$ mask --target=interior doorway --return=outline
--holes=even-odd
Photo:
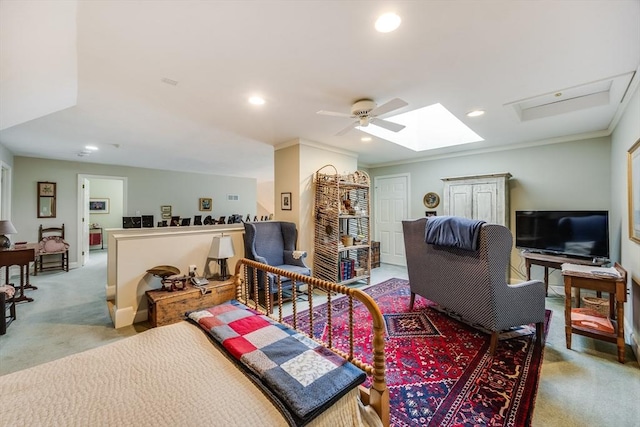
[[[408,174],[401,174],[397,175],[374,177],[375,203],[375,235],[380,244],[380,261],[384,263],[406,266],[406,261],[402,225],[402,220],[408,219],[408,203],[410,178]]]
[[[105,250],[108,246],[107,238],[108,234],[107,230],[122,227],[122,218],[127,208],[127,177],[78,174],[78,219],[78,228],[77,232],[78,240],[77,244],[79,248],[77,262],[78,267],[84,266],[89,259],[90,253],[90,230],[92,226],[100,228],[101,238],[105,240],[101,245]],[[99,207],[99,209],[91,209],[89,205],[94,205],[94,208]]]

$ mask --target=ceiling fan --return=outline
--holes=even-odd
[[[371,99],[364,99],[356,101],[351,108],[351,114],[321,110],[317,112],[317,114],[357,119],[347,127],[340,131],[335,135],[344,135],[352,129],[358,126],[364,127],[373,124],[394,132],[398,132],[406,127],[377,117],[408,105],[408,103],[398,98],[395,98],[379,106]]]

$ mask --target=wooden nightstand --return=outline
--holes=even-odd
[[[204,295],[200,288],[187,285],[186,289],[171,292],[162,290],[151,290],[146,292],[148,304],[148,318],[152,327],[168,325],[185,319],[185,312],[192,310],[196,310],[206,308],[235,298],[236,294],[233,276],[225,281],[214,281],[210,280],[208,284],[202,287],[207,291]]]

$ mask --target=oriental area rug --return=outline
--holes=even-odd
[[[529,324],[502,334],[494,357],[488,354],[489,335],[434,309],[435,304],[417,295],[413,311],[408,311],[410,294],[408,280],[391,279],[365,290],[377,303],[385,319],[386,329],[385,347],[386,365],[386,379],[390,393],[391,426],[530,426],[542,360],[542,347],[535,344],[535,327]],[[371,363],[370,317],[366,308],[354,299],[354,353],[365,355],[364,362]],[[332,300],[332,322],[334,331],[346,330],[348,326],[348,297]],[[313,327],[315,337],[327,335],[326,316],[322,307],[315,307]],[[309,316],[307,311],[298,314],[298,329],[309,331]],[[334,346],[348,353],[348,343],[335,338],[340,334],[334,333]],[[551,311],[547,309],[545,323],[545,336],[550,322]],[[292,322],[290,316],[283,321]]]

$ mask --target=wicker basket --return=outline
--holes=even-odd
[[[609,317],[609,301],[608,299],[593,297],[586,296],[581,298],[585,306],[586,307],[592,309],[596,311],[600,314],[605,317]]]

